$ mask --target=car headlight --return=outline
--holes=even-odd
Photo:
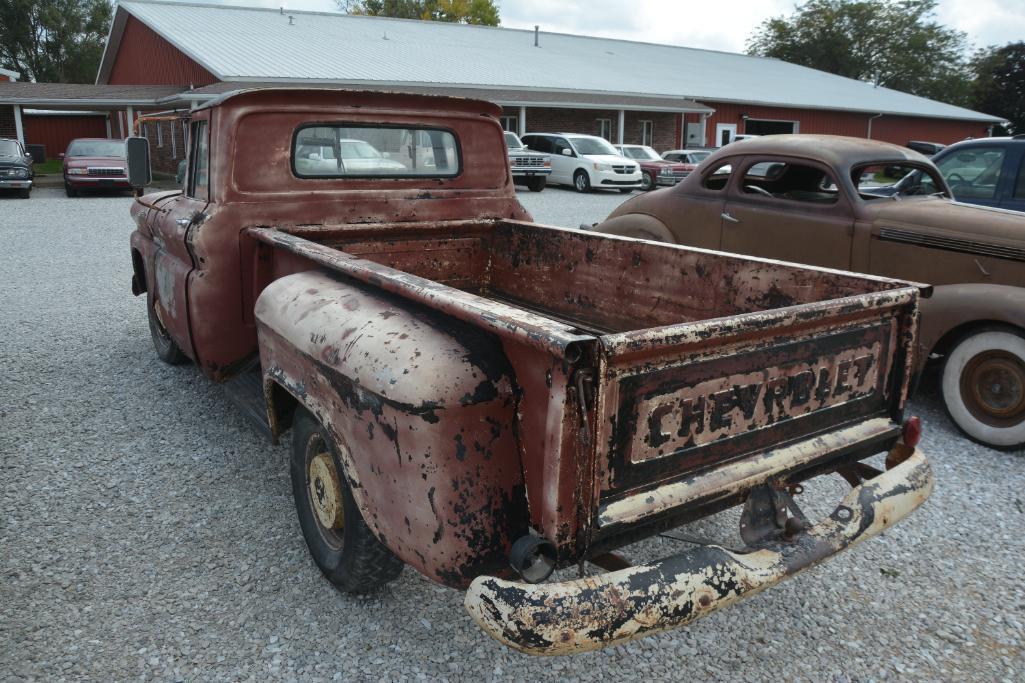
[[[68,175],[87,175],[89,169],[83,168],[69,168],[67,171]]]
[[[608,163],[594,163],[593,166],[595,170],[600,171],[612,171],[612,165]]]
[[[660,175],[672,175],[673,171],[672,170],[669,166],[663,166],[660,170]]]

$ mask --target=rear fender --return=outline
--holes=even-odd
[[[950,333],[972,323],[1004,323],[1025,330],[1025,288],[1002,285],[978,284],[937,285],[931,298],[920,300],[921,319],[919,360],[924,363],[930,352],[943,351]]]
[[[490,571],[505,572],[511,542],[527,532],[527,511],[517,439],[513,429],[516,405],[513,374],[499,341],[481,330],[404,299],[389,295],[367,285],[349,283],[318,272],[305,272],[278,279],[263,291],[255,307],[269,416],[273,425],[282,389],[315,416],[335,440],[355,500],[369,528],[397,556],[432,579],[454,587],[465,587],[475,576]]]
[[[651,215],[639,214],[627,214],[611,218],[599,224],[594,228],[595,232],[675,244],[676,240],[664,223]]]

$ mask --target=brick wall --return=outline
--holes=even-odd
[[[145,135],[150,141],[151,164],[154,172],[174,175],[181,160],[185,159],[186,153],[183,125],[181,121],[160,121],[145,123]]]
[[[16,130],[13,106],[7,105],[0,105],[0,138],[16,138]]]
[[[527,132],[563,132],[596,135],[600,133],[598,119],[609,119],[611,126],[610,141],[616,143],[618,138],[618,110],[541,108],[528,107],[526,112]],[[653,147],[660,152],[674,148],[676,144],[678,113],[626,111],[624,119],[623,141],[627,144],[638,144],[642,143],[641,120],[652,121]],[[519,108],[513,107],[503,109],[503,116],[518,116]]]

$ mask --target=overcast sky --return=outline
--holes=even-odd
[[[717,3],[700,0],[499,0],[501,23],[507,27],[532,29],[535,24],[548,31],[600,36],[738,52],[744,51],[746,40],[758,25],[767,18],[791,13],[796,3],[792,0],[723,0]],[[966,32],[970,43],[975,47],[1025,40],[1025,0],[940,0],[937,13],[940,23]],[[276,7],[325,11],[335,11],[337,6],[334,0],[205,0],[227,4]]]

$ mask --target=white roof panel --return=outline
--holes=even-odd
[[[121,6],[219,78],[226,81],[306,80],[354,84],[434,84],[485,88],[624,93],[805,108],[828,109],[995,122],[1000,118],[773,59],[683,47],[541,32],[539,47],[534,47],[534,31],[325,13],[238,7],[233,6],[122,0]]]

